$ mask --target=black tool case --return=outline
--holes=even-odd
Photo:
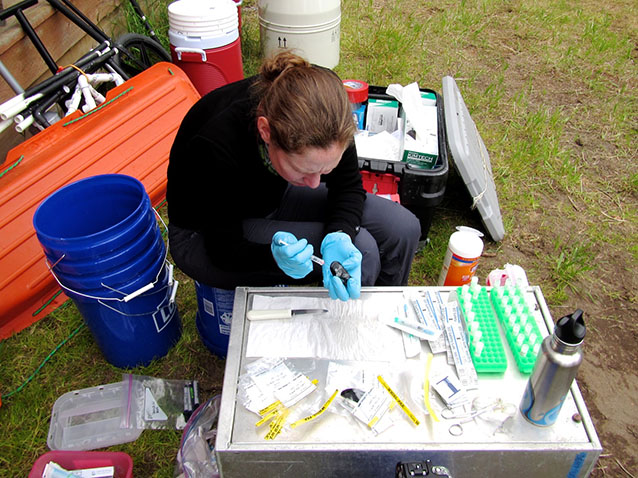
[[[421,225],[421,235],[422,239],[426,238],[431,225],[433,215],[436,208],[442,201],[444,197],[449,169],[446,132],[442,98],[436,91],[422,88],[421,92],[435,93],[437,104],[439,156],[433,169],[421,169],[405,162],[374,159],[359,156],[359,166],[361,170],[376,174],[392,174],[400,178],[398,186],[398,192],[401,204],[410,210],[419,218]],[[369,98],[380,99],[395,99],[385,93],[386,87],[370,85],[369,90]]]

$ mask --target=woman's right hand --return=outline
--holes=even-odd
[[[284,273],[295,279],[300,279],[306,276],[312,271],[313,267],[312,262],[310,258],[314,251],[313,246],[305,239],[298,240],[294,235],[288,232],[279,231],[274,234],[271,243],[271,250],[277,264]]]

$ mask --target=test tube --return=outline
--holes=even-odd
[[[478,284],[478,277],[474,276],[471,280],[470,290],[472,294],[473,295],[477,297],[479,294],[481,289],[479,285]]]
[[[521,346],[525,339],[525,335],[522,333],[520,333],[517,337],[516,339],[517,345]]]
[[[476,316],[475,311],[474,313],[471,309],[469,312],[467,312],[466,316],[468,324],[472,323],[475,320]]]
[[[463,307],[464,312],[466,316],[472,311],[472,304],[470,300],[468,300],[464,302]]]
[[[536,344],[537,336],[537,334],[533,332],[529,335],[529,343],[532,344]]]
[[[474,345],[474,354],[476,357],[480,357],[484,347],[484,343],[480,341],[477,341]]]
[[[528,354],[529,349],[529,345],[526,343],[522,345],[520,351],[520,355],[524,357]]]
[[[540,342],[538,342],[534,344],[533,348],[533,352],[534,354],[538,354],[539,351],[541,346]]]
[[[479,342],[482,337],[482,332],[480,329],[476,329],[472,331],[472,335],[473,341],[478,342]]]
[[[525,324],[524,330],[526,335],[529,335],[532,329],[532,324],[528,322],[528,323]]]
[[[518,334],[520,330],[520,325],[521,324],[517,323],[513,325],[512,331],[513,335],[518,335]]]

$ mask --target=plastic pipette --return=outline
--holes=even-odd
[[[323,266],[323,265],[325,261],[317,256],[313,254],[310,258],[311,260],[321,266]],[[287,246],[290,245],[286,242],[280,239],[279,241],[278,239],[278,243],[283,246]]]

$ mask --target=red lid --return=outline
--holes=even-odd
[[[349,101],[352,103],[360,103],[365,102],[368,98],[368,83],[358,80],[347,79],[349,80],[343,80],[343,83],[348,95]]]

